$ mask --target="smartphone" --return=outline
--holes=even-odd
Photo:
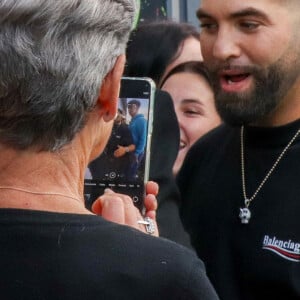
[[[89,164],[85,174],[84,191],[86,207],[90,208],[92,204],[99,196],[103,194],[105,189],[109,188],[118,193],[129,195],[138,209],[143,213],[143,201],[145,194],[145,184],[149,178],[150,149],[152,132],[153,112],[154,102],[155,84],[150,78],[128,77],[122,77],[121,82],[120,97],[118,103],[118,111],[115,119],[110,138],[104,151],[93,161]]]

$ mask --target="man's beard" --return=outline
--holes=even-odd
[[[236,93],[234,92],[224,92],[220,85],[220,78],[217,73],[221,70],[220,68],[212,71],[213,88],[215,93],[215,98],[216,108],[222,119],[226,124],[237,125],[247,124],[262,120],[276,109],[283,100],[288,91],[295,81],[299,73],[299,70],[294,68],[290,70],[283,66],[282,67],[282,62],[278,62],[265,69],[254,66],[241,66],[243,67],[229,66],[221,69],[222,70],[230,69],[241,70],[241,73],[248,73],[253,79],[252,87],[248,91]]]

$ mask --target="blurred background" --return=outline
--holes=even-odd
[[[192,24],[198,27],[199,23],[196,17],[195,13],[200,4],[200,0],[138,0],[140,7],[140,14],[138,18],[138,22],[142,22],[150,20],[156,20],[171,19],[175,21],[183,22],[187,22]]]

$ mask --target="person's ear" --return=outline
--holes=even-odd
[[[112,70],[108,73],[103,81],[98,99],[99,108],[100,112],[103,117],[104,121],[108,122],[109,121],[115,118],[117,111],[118,105],[118,101],[120,89],[121,78],[123,74],[125,63],[125,55],[123,54],[118,57]]]

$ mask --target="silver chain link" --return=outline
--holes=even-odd
[[[254,193],[251,197],[247,197],[246,189],[245,170],[245,164],[244,143],[244,126],[242,126],[241,129],[240,133],[241,137],[240,136],[241,144],[241,165],[242,181],[242,185],[244,201],[246,207],[248,208],[250,204],[256,196],[261,189],[276,167],[286,152],[295,140],[300,133],[300,128],[286,146],[278,157],[273,165],[259,185],[255,192]]]

